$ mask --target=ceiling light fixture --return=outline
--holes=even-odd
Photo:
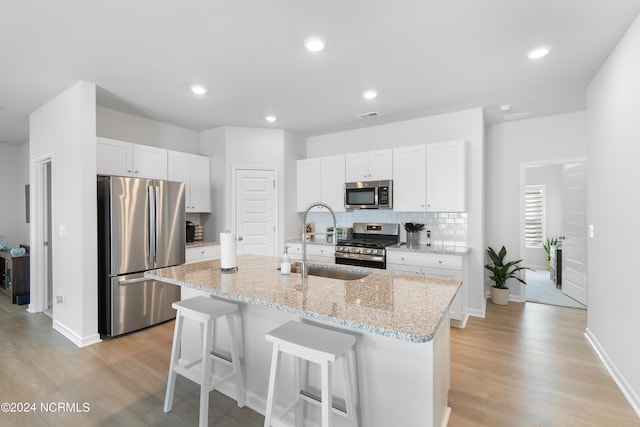
[[[327,44],[326,40],[321,37],[315,36],[305,38],[304,43],[305,48],[311,52],[318,52],[322,51],[326,48]]]
[[[530,59],[539,59],[546,56],[549,53],[550,49],[549,47],[539,47],[529,52],[528,57]]]
[[[204,87],[200,85],[192,85],[191,87],[191,91],[195,94],[199,95],[203,95],[207,93],[207,89]]]
[[[505,113],[511,111],[512,107],[510,104],[502,104],[504,105],[500,105],[499,108],[501,111]]]
[[[265,120],[269,122],[274,122],[278,119],[275,116],[271,115],[265,117]]]
[[[373,91],[374,90],[371,90],[364,92],[363,95],[364,98],[370,100],[375,99],[377,96],[377,92]]]

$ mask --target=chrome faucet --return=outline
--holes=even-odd
[[[332,241],[335,246],[336,242],[336,230],[337,224],[336,215],[334,211],[330,206],[323,202],[314,202],[309,205],[305,210],[303,214],[302,229],[302,250],[301,271],[301,275],[304,280],[308,275],[308,268],[306,256],[306,239],[308,234],[306,230],[307,216],[309,212],[312,208],[320,206],[325,208],[330,211],[333,221],[333,236]],[[325,235],[328,233],[312,233],[311,235]]]

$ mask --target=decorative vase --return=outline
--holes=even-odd
[[[492,302],[497,305],[508,305],[509,299],[509,289],[504,289],[493,287],[491,288],[492,296]]]
[[[407,247],[410,248],[417,248],[419,244],[419,232],[411,232],[407,231],[406,236]]]
[[[548,260],[546,262],[546,267],[547,271],[550,271],[551,267],[551,262],[552,261]]]

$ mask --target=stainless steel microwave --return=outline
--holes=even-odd
[[[345,208],[350,209],[378,209],[382,208],[389,209],[393,208],[393,180],[381,180],[379,181],[369,181],[351,182],[345,184]]]

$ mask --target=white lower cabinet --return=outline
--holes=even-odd
[[[187,247],[185,257],[185,263],[192,263],[206,261],[220,258],[220,245],[206,245],[204,246],[197,246]]]
[[[450,255],[430,254],[417,252],[399,251],[387,250],[387,270],[393,272],[410,273],[445,277],[459,279],[463,281],[462,285],[451,305],[449,315],[451,322],[451,326],[464,328],[468,317],[467,312],[467,284],[467,259],[466,255]]]
[[[335,248],[333,245],[311,244],[307,244],[306,247],[307,255],[307,259],[312,262],[335,263]],[[291,260],[296,261],[302,261],[302,243],[287,243],[287,251]]]

